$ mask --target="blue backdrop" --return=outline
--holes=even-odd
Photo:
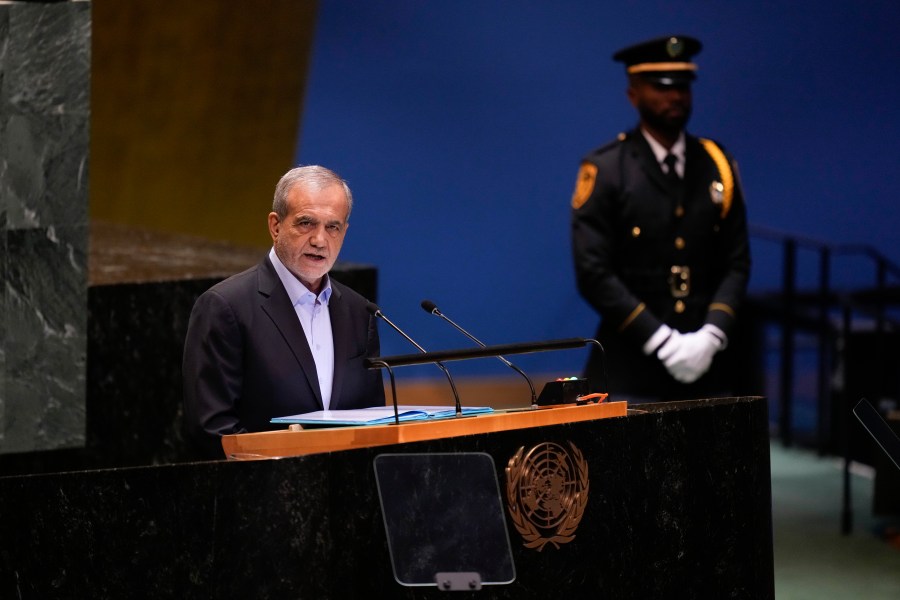
[[[672,33],[692,34],[704,42],[690,131],[719,141],[738,158],[752,225],[828,242],[873,244],[895,262],[900,262],[900,246],[894,234],[900,211],[893,194],[900,182],[899,82],[893,71],[900,62],[900,3],[891,0],[686,2],[570,0],[551,2],[506,2],[487,0],[358,2],[321,0],[309,82],[298,145],[297,163],[328,165],[348,179],[357,199],[341,260],[375,264],[379,270],[379,304],[388,315],[428,349],[470,346],[467,340],[418,306],[426,297],[489,344],[592,335],[598,319],[576,293],[569,244],[569,204],[580,156],[637,123],[626,97],[623,68],[609,59],[614,50],[645,38]],[[781,275],[778,247],[754,237],[752,290],[774,287]],[[579,350],[519,357],[514,361],[528,370],[578,373],[587,352]],[[506,374],[498,361],[471,361],[453,366],[454,373]],[[383,354],[407,353],[414,350],[401,338],[382,327]],[[801,254],[801,278],[812,281],[814,257]],[[871,268],[839,265],[848,277],[871,277]]]

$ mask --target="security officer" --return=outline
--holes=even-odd
[[[582,162],[572,200],[572,243],[579,292],[602,317],[596,336],[606,351],[592,350],[585,372],[594,390],[607,388],[612,397],[636,400],[662,400],[712,397],[730,392],[730,375],[722,351],[726,348],[749,279],[750,259],[745,207],[736,164],[717,142],[689,135],[685,130],[692,108],[692,86],[698,66],[691,60],[702,48],[695,38],[677,35],[647,41],[618,51],[612,58],[625,64],[628,77],[627,96],[639,115],[639,127],[588,154]]]

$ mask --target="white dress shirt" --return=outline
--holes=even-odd
[[[641,133],[649,144],[659,164],[664,172],[668,172],[668,167],[664,162],[667,155],[671,154],[675,156],[677,160],[675,165],[675,169],[679,177],[683,179],[685,168],[685,154],[686,146],[685,135],[683,131],[680,134],[678,139],[671,149],[667,149],[642,128]]]
[[[321,292],[317,295],[304,286],[283,264],[277,256],[273,248],[269,253],[269,257],[291,301],[301,325],[315,362],[324,409],[329,409],[333,385],[334,365],[334,348],[332,330],[328,306],[332,290],[329,277],[325,275],[325,285]]]

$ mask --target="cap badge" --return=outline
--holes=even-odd
[[[676,37],[672,37],[667,40],[666,45],[666,51],[670,58],[677,58],[684,52],[685,48],[684,42]]]
[[[711,201],[717,205],[722,205],[724,198],[724,186],[721,182],[717,181],[713,181],[710,185],[709,189]]]

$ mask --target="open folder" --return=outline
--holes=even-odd
[[[395,422],[394,406],[378,406],[363,409],[343,410],[330,410],[318,411],[270,419],[270,423],[289,424],[306,424],[323,426],[330,425],[372,425],[387,424]],[[456,416],[456,409],[451,406],[419,406],[399,405],[397,411],[401,422],[449,418]],[[491,407],[462,407],[462,414],[466,416],[494,412]]]

